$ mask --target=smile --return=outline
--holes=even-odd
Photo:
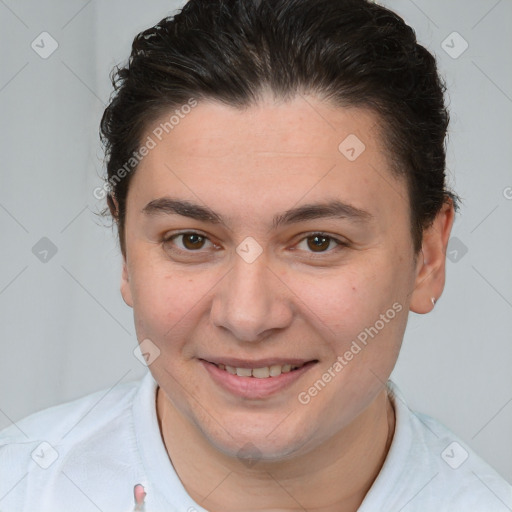
[[[203,359],[200,362],[214,384],[230,394],[247,399],[263,399],[283,391],[289,387],[317,364],[319,360],[295,360],[287,361],[283,359],[278,361],[272,360],[249,361],[236,359],[225,360],[219,359],[215,362]]]
[[[261,379],[277,377],[284,373],[294,371],[302,367],[304,365],[297,365],[287,364],[279,365],[279,364],[257,368],[234,367],[228,365],[211,363],[221,369],[232,375],[236,375],[240,377],[252,377]]]

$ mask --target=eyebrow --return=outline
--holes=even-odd
[[[311,220],[323,218],[331,218],[346,219],[358,223],[368,223],[375,219],[374,215],[367,211],[334,199],[326,202],[307,204],[296,208],[290,209],[281,214],[276,215],[273,219],[272,225],[274,230],[280,226]],[[215,224],[224,224],[224,221],[220,215],[207,207],[188,201],[165,196],[151,201],[140,211],[148,216],[167,215],[179,215],[200,221]]]

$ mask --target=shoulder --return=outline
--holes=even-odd
[[[422,413],[416,412],[411,412],[417,433],[416,438],[424,445],[422,451],[427,458],[429,468],[435,480],[439,480],[433,488],[441,489],[445,494],[446,498],[445,507],[459,507],[463,505],[475,511],[500,510],[509,510],[512,505],[512,485],[505,480],[492,466],[481,457],[460,437],[438,420]]]
[[[94,392],[79,398],[35,412],[16,422],[0,431],[0,447],[13,444],[22,444],[51,439],[56,440],[67,439],[67,442],[75,442],[85,435],[91,435],[91,431],[102,428],[129,407],[139,385],[141,381],[134,381],[120,384]]]
[[[14,423],[0,432],[0,495],[3,505],[11,503],[13,510],[21,510],[26,496],[42,493],[48,481],[57,476],[61,476],[64,468],[72,468],[78,471],[82,471],[93,466],[94,458],[121,449],[115,445],[126,443],[126,436],[132,423],[131,418],[133,401],[141,382],[140,380],[116,385],[87,395],[77,399],[38,411]]]
[[[389,395],[395,409],[396,421],[394,438],[385,463],[375,483],[374,498],[377,494],[390,507],[404,507],[409,511],[418,511],[431,510],[451,512],[471,510],[472,512],[503,511],[512,510],[512,486],[489,464],[480,457],[469,445],[442,423],[429,415],[410,409],[396,384],[388,380]],[[384,506],[380,510],[388,510]]]

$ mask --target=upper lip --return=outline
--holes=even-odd
[[[205,357],[200,359],[217,365],[221,364],[232,367],[239,368],[252,368],[250,369],[268,367],[275,365],[282,365],[289,364],[293,366],[301,366],[308,362],[317,361],[316,359],[283,358],[276,358],[278,357],[254,360],[250,360],[228,357]]]

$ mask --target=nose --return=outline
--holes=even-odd
[[[281,330],[290,325],[293,315],[292,292],[275,270],[271,269],[263,252],[256,260],[250,264],[236,254],[232,268],[217,286],[211,309],[211,320],[215,326],[229,330],[235,339],[246,342],[256,342],[261,341],[269,336],[277,330]]]

